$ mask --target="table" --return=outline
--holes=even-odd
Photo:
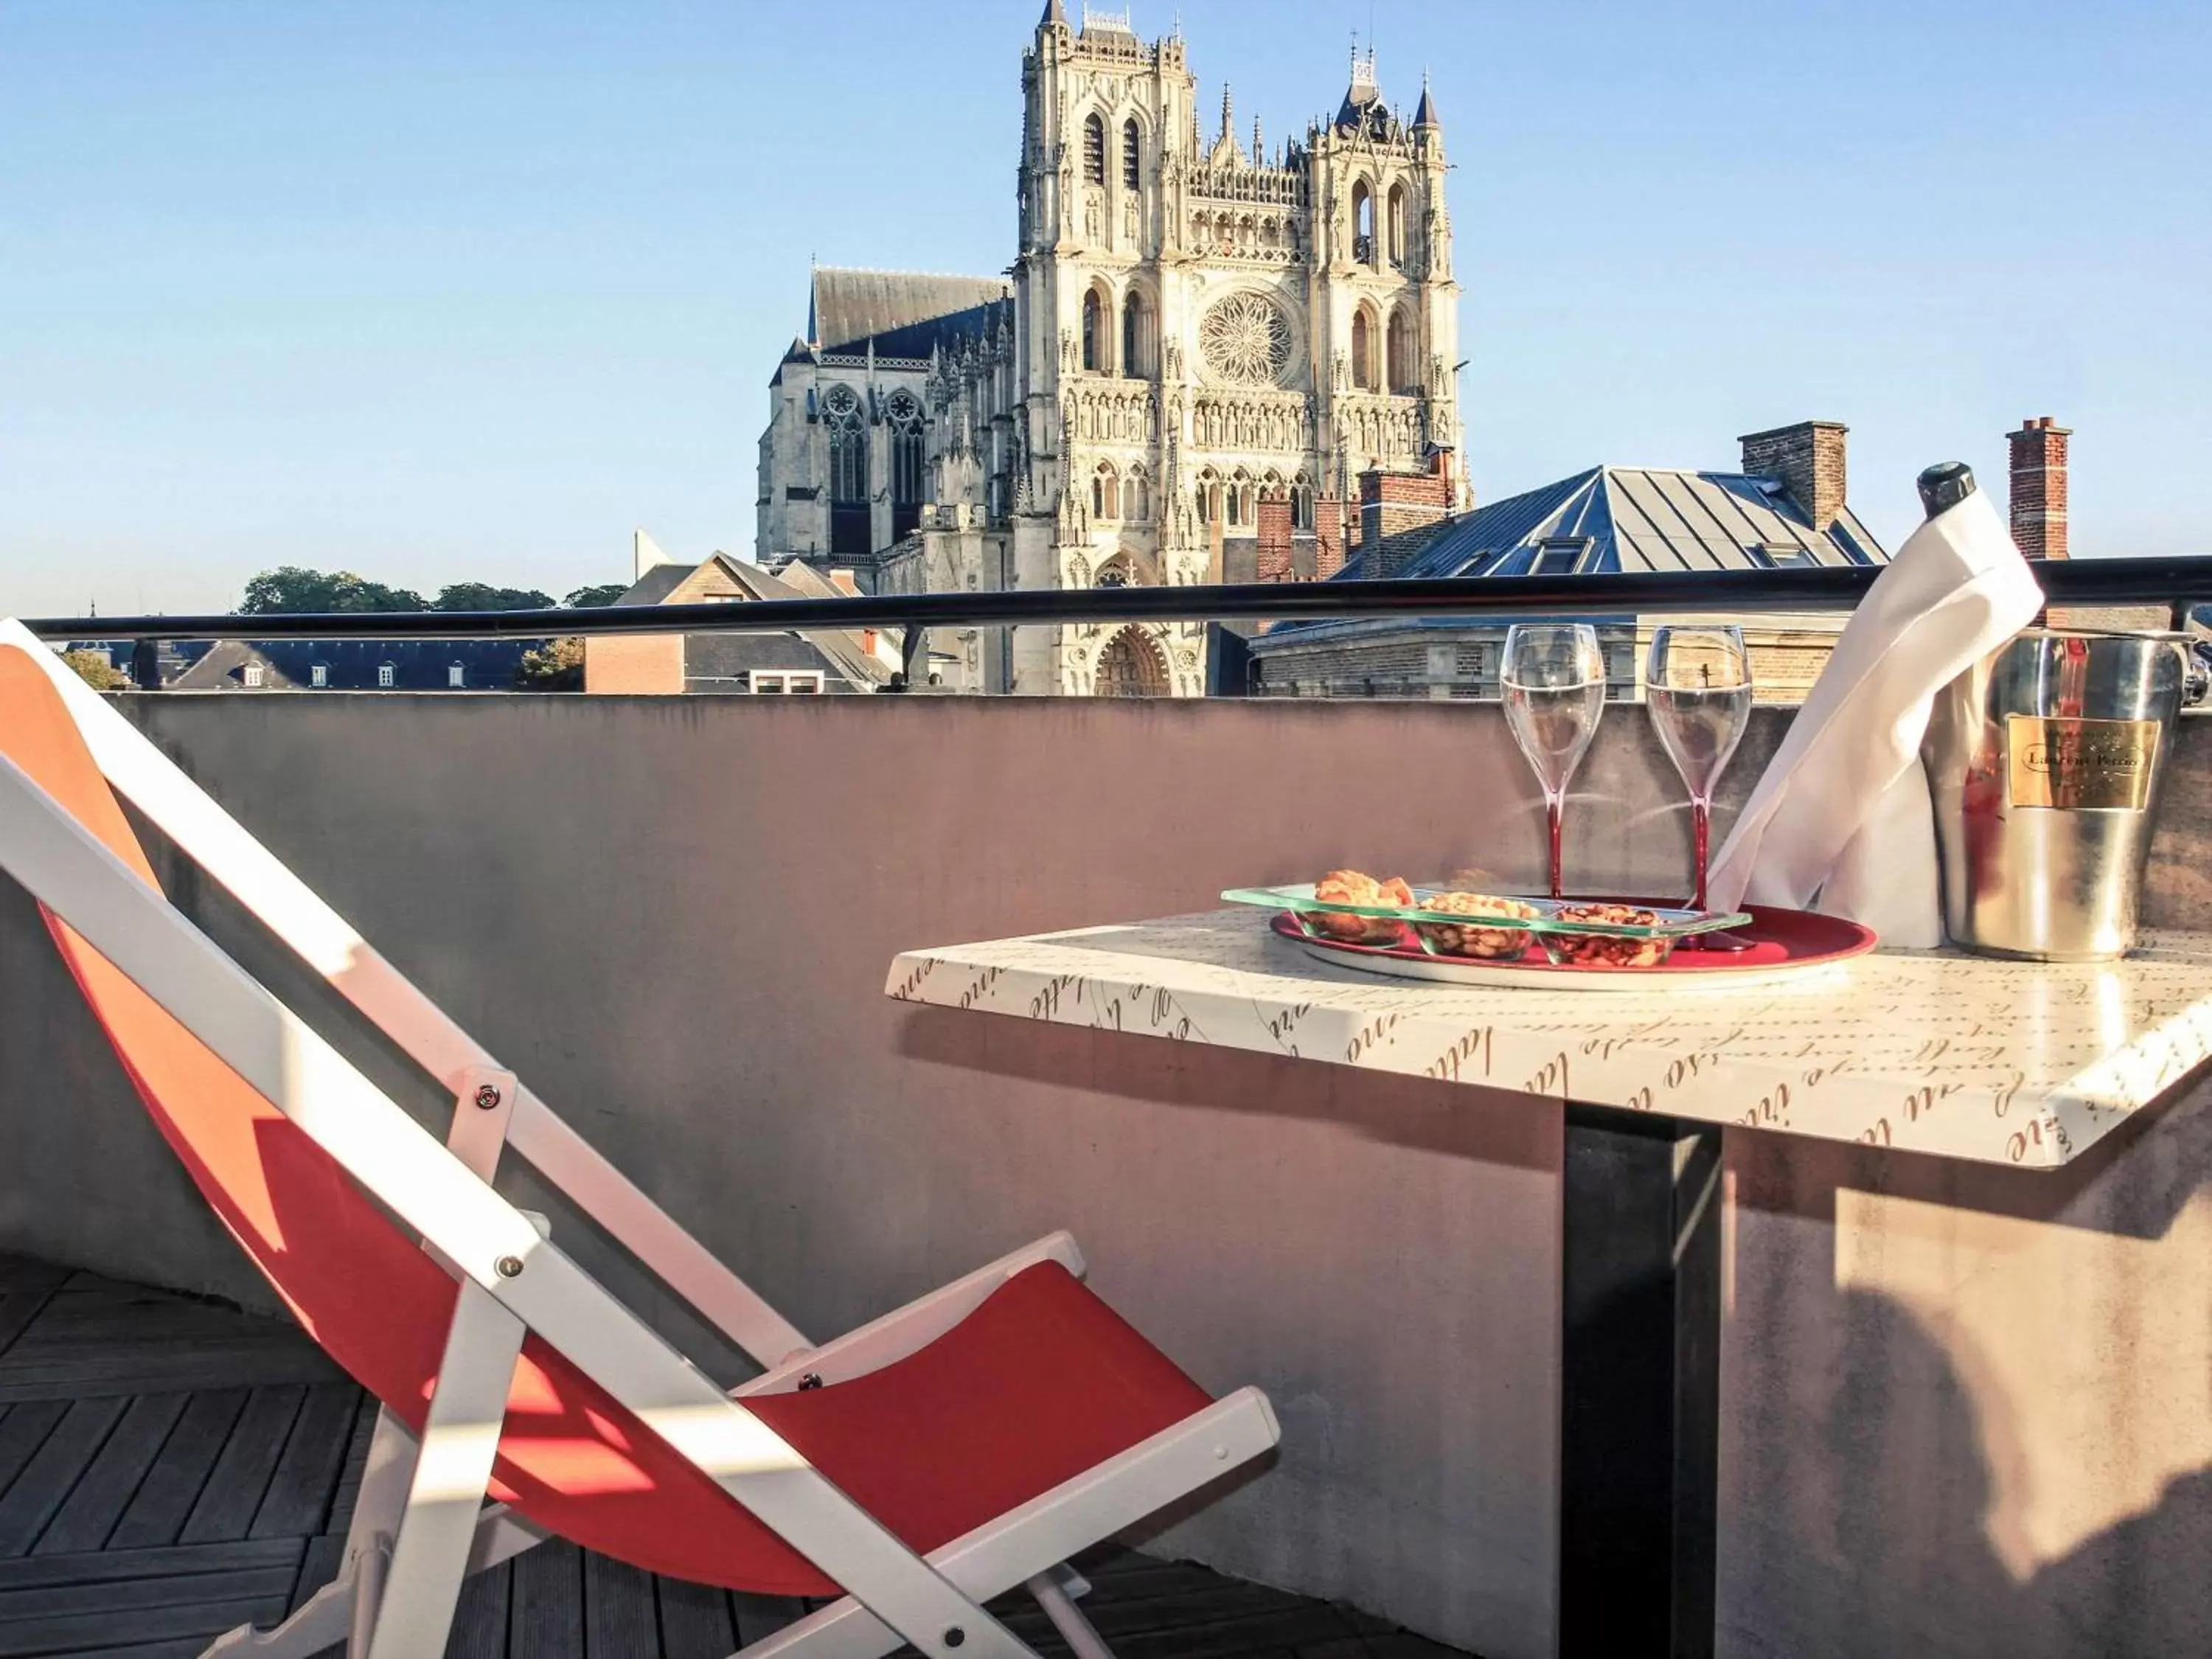
[[[1881,951],[1784,985],[1624,994],[1441,985],[1382,978],[1314,961],[1250,908],[905,952],[892,963],[886,994],[902,1000],[1237,1048],[1545,1097],[1564,1102],[1559,1651],[1566,1659],[1701,1658],[1713,1651],[1720,1310],[1719,1186],[1723,1133],[1734,1126],[2033,1168],[2060,1167],[2212,1060],[2212,934],[2151,933],[2130,959],[2104,965],[2012,963],[1943,952]]]

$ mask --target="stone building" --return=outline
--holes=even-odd
[[[1408,119],[1382,98],[1372,52],[1357,56],[1336,113],[1270,149],[1260,122],[1240,136],[1226,87],[1211,137],[1201,133],[1199,88],[1179,33],[1146,43],[1122,15],[1085,9],[1079,27],[1050,0],[1023,60],[1024,118],[1018,173],[1018,238],[1008,282],[817,270],[809,331],[779,366],[762,445],[759,558],[846,565],[879,592],[1167,584],[1258,576],[1326,576],[1343,561],[1362,472],[1437,473],[1436,457],[1458,450],[1457,315],[1443,125],[1426,88]],[[1206,683],[1204,632],[1197,625],[944,631],[930,645],[953,689],[1045,694],[1199,695]]]
[[[1361,479],[1360,546],[1340,574],[1344,577],[1462,578],[1505,584],[1524,577],[1586,574],[1752,570],[1886,563],[1889,556],[1846,501],[1846,429],[1838,422],[1814,421],[1743,436],[1739,471],[1599,466],[1458,516],[1436,511],[1443,493],[1433,477],[1370,473]],[[1260,696],[1497,698],[1506,622],[1469,616],[1278,623],[1251,641],[1249,686]],[[1753,613],[1733,618],[1743,629],[1759,701],[1799,702],[1825,665],[1846,615]],[[1651,633],[1671,617],[1645,613],[1595,619],[1606,662],[1609,696],[1637,699]]]

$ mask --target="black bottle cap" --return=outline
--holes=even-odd
[[[1929,467],[1918,477],[1917,488],[1927,516],[1930,519],[1967,498],[1978,489],[1970,468],[1963,462],[1947,462]]]

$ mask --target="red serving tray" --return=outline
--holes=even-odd
[[[1751,949],[1726,953],[1678,947],[1664,963],[1650,967],[1620,968],[1553,964],[1536,945],[1522,957],[1510,960],[1431,956],[1415,944],[1376,945],[1309,936],[1289,911],[1277,914],[1271,923],[1274,933],[1301,945],[1319,946],[1343,955],[1439,963],[1478,972],[1489,968],[1512,969],[1516,975],[1534,971],[1568,977],[1636,975],[1661,979],[1686,972],[1707,978],[1726,974],[1767,974],[1784,969],[1812,969],[1871,952],[1878,942],[1874,930],[1846,919],[1807,911],[1745,904],[1753,921],[1728,930],[1736,937],[1753,941]],[[1622,899],[1609,902],[1650,905],[1656,901]]]

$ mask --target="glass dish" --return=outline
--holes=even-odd
[[[1233,889],[1222,893],[1224,902],[1288,912],[1309,938],[1386,949],[1414,946],[1428,956],[1507,962],[1520,961],[1534,943],[1554,965],[1598,969],[1651,968],[1664,963],[1681,939],[1750,923],[1747,913],[1719,913],[1601,900],[1558,901],[1537,897],[1468,893],[1431,886],[1413,885],[1413,905],[1363,905],[1316,899],[1312,884],[1274,887]]]

